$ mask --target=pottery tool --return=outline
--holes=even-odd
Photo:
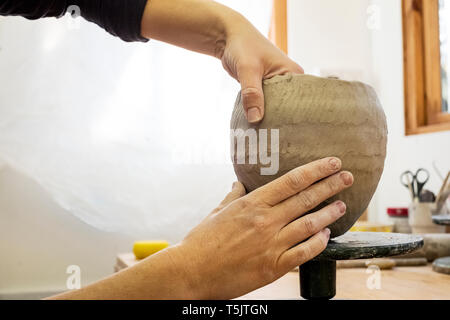
[[[409,189],[413,199],[416,201],[418,201],[424,187],[428,181],[430,177],[429,171],[423,168],[419,168],[415,174],[408,170],[402,173],[400,177],[401,182],[405,187]]]
[[[370,266],[376,266],[382,269],[391,269],[395,267],[412,266],[418,266],[427,265],[427,258],[376,258],[378,259],[360,260],[347,260],[337,261],[337,268],[366,268]]]
[[[436,213],[439,213],[450,195],[450,173],[449,171],[444,181],[436,198]]]
[[[133,246],[133,252],[137,260],[138,259],[143,259],[155,253],[168,247],[169,243],[166,241],[136,241]]]
[[[415,196],[412,185],[412,181],[409,175],[406,175],[405,178],[406,181],[405,180],[404,186],[406,182],[406,184],[406,185],[409,191],[412,201],[414,201],[415,197]]]
[[[435,259],[443,257],[450,256],[450,234],[442,233],[431,233],[427,234],[420,234],[424,241],[424,245],[419,249],[415,252],[400,256],[394,258],[411,258],[424,257],[430,262],[434,261]]]
[[[450,179],[450,170],[447,174],[446,178],[444,180],[443,178],[443,183],[438,194],[438,196],[442,193]]]
[[[301,296],[306,299],[330,299],[334,297],[336,293],[336,274],[337,260],[349,260],[379,258],[383,257],[392,256],[413,252],[423,246],[423,240],[421,236],[395,233],[369,232],[348,232],[343,235],[330,240],[325,250],[318,256],[300,266],[300,288]]]

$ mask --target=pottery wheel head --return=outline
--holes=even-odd
[[[263,87],[265,98],[265,115],[263,121],[257,125],[251,125],[246,121],[239,93],[236,102],[231,121],[231,137],[232,159],[236,175],[249,192],[271,181],[297,167],[318,159],[334,156],[342,160],[344,170],[350,171],[354,177],[354,183],[352,187],[327,200],[319,208],[338,199],[346,203],[348,212],[330,227],[332,237],[340,236],[348,230],[366,209],[376,189],[384,167],[387,139],[387,128],[385,115],[374,90],[366,84],[305,75],[285,75],[266,80]]]

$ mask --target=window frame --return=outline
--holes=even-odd
[[[287,0],[273,0],[273,4],[271,20],[269,34],[269,39],[280,49],[287,54],[288,52],[287,22]]]
[[[450,130],[450,113],[442,112],[441,64],[440,56],[439,27],[439,0],[402,0],[403,45],[404,51],[404,89],[405,135],[412,135]]]

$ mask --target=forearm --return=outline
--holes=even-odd
[[[211,0],[148,0],[143,16],[141,30],[142,36],[146,38],[159,40],[165,42],[190,50],[221,58],[227,39],[239,30],[245,30],[249,28],[254,28],[242,15],[227,7]]]
[[[78,290],[69,291],[49,298],[50,299],[67,299],[82,300],[87,299],[91,300],[104,299],[110,300],[113,299],[191,299],[195,298],[194,290],[190,287],[183,269],[182,263],[173,260],[178,260],[177,246],[173,246],[159,252],[145,259],[136,265],[114,274],[106,278]]]

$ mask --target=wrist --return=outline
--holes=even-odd
[[[186,244],[180,243],[166,249],[168,258],[169,258],[172,271],[175,276],[175,280],[177,284],[177,296],[182,299],[193,300],[208,299],[207,293],[203,285],[205,281],[202,278],[201,266],[199,266],[194,255],[190,251]]]
[[[217,14],[217,19],[219,22],[220,28],[222,31],[219,38],[216,41],[216,46],[215,55],[218,59],[222,59],[223,54],[225,50],[231,39],[232,39],[236,36],[240,36],[246,30],[253,28],[252,24],[242,15],[238,12],[232,9],[225,6],[222,6]]]

